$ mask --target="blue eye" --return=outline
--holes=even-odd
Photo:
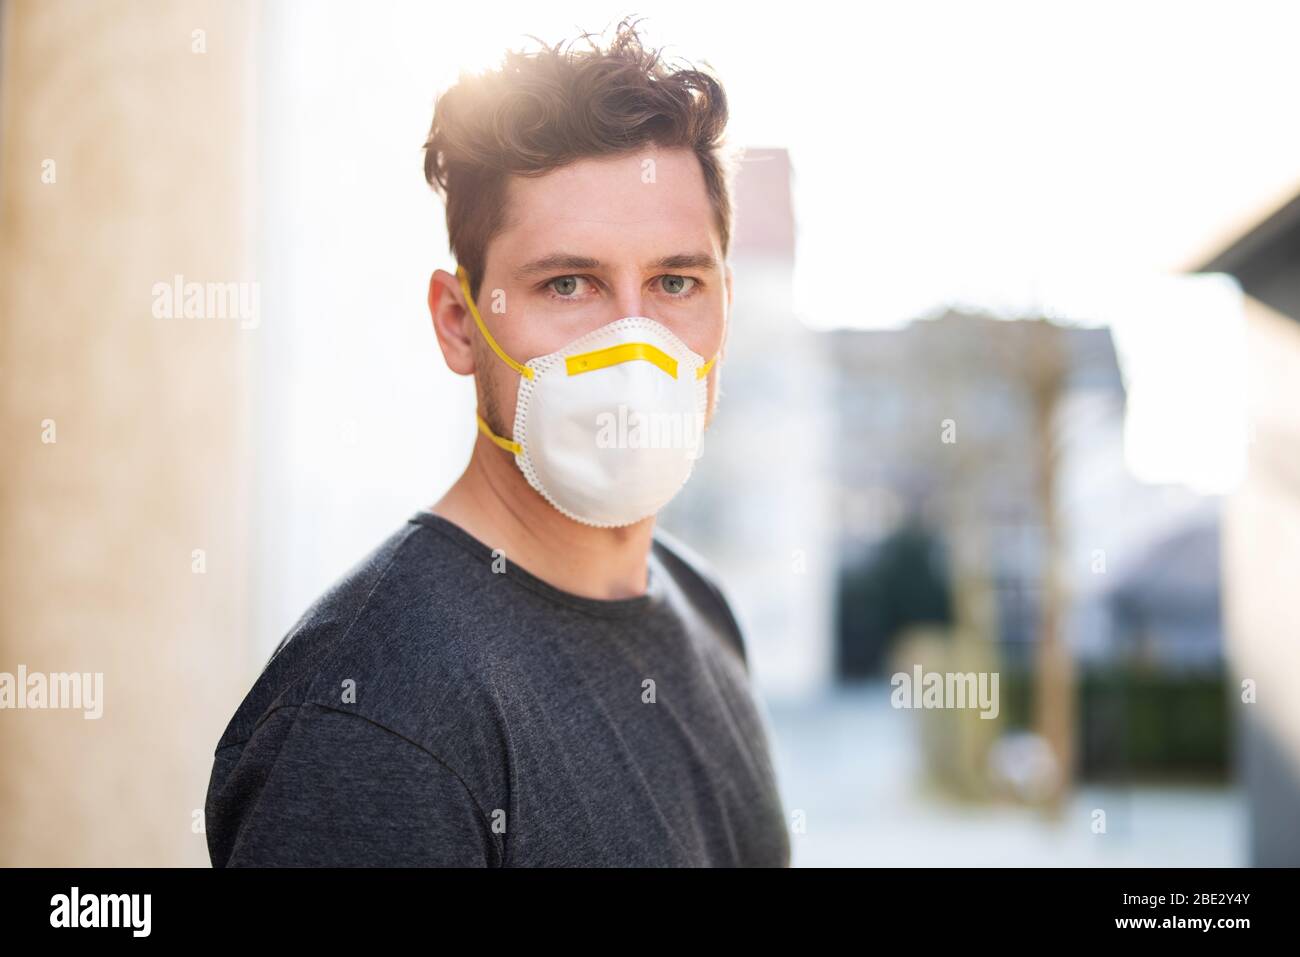
[[[690,277],[675,275],[660,276],[661,289],[673,296],[682,296],[689,293],[695,286],[696,280]]]

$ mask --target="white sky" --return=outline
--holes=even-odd
[[[1180,270],[1300,184],[1300,123],[1294,119],[1300,84],[1300,5],[1293,3],[803,3],[780,7],[747,6],[743,10],[693,2],[636,2],[649,40],[687,58],[711,62],[727,85],[733,112],[730,133],[738,143],[789,148],[795,170],[800,318],[812,326],[844,324],[891,325],[951,296],[1018,303],[1049,288],[1053,278]],[[621,8],[603,2],[493,2],[442,9],[365,7],[365,34],[402,46],[389,56],[425,58],[440,85],[454,80],[456,65],[487,66],[530,31],[551,41],[616,20]],[[842,315],[845,300],[855,303],[855,315]]]

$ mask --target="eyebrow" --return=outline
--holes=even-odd
[[[595,270],[601,268],[602,263],[593,257],[563,253],[551,253],[528,262],[517,268],[513,273],[515,280],[523,280],[536,275],[567,270]],[[713,270],[718,268],[718,261],[713,255],[705,252],[675,253],[652,261],[644,265],[647,270],[676,270],[692,269]]]

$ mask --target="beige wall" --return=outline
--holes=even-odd
[[[1252,432],[1246,481],[1230,498],[1224,520],[1224,611],[1229,656],[1237,683],[1247,678],[1256,682],[1257,702],[1236,704],[1242,727],[1242,770],[1251,806],[1253,865],[1294,866],[1300,863],[1300,831],[1296,816],[1300,801],[1300,608],[1296,570],[1300,568],[1300,388],[1300,323],[1246,296],[1248,414]]]
[[[208,865],[201,815],[212,751],[256,664],[247,652],[250,410],[245,389],[257,333],[230,319],[159,319],[152,316],[153,285],[179,275],[200,282],[252,281],[254,7],[245,3],[95,3],[46,0],[5,4],[3,43],[0,257],[0,439],[4,448],[0,491],[0,672],[103,672],[104,715],[88,721],[77,711],[0,710],[0,865]],[[206,551],[206,575],[192,572],[192,550]],[[46,419],[54,419],[56,443],[41,441]],[[54,160],[55,182],[43,183],[44,161]],[[203,30],[206,53],[193,52],[195,30]]]

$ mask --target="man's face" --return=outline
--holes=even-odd
[[[536,178],[510,178],[508,224],[490,243],[477,306],[504,352],[520,363],[551,352],[605,324],[627,316],[646,316],[666,326],[707,361],[715,356],[725,339],[731,296],[729,271],[723,262],[720,239],[699,161],[691,150],[647,148],[628,155],[580,160]],[[497,434],[511,434],[519,379],[475,333],[475,373],[485,418]],[[709,378],[708,419],[717,401],[717,365]],[[499,302],[505,313],[493,311]]]

